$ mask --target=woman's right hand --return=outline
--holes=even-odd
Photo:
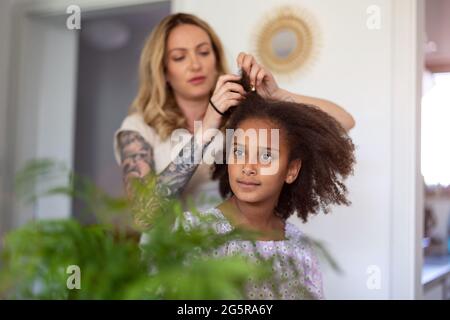
[[[230,107],[238,105],[245,96],[245,91],[243,87],[239,84],[231,81],[236,81],[240,80],[241,76],[232,74],[226,74],[219,77],[217,81],[215,89],[212,96],[210,100],[214,105],[220,112],[225,113]],[[206,126],[210,128],[218,128],[221,122],[222,116],[209,104],[206,112],[204,120]]]

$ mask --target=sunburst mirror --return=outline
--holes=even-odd
[[[297,8],[289,7],[278,8],[275,13],[264,17],[264,21],[256,36],[256,54],[261,62],[265,66],[275,73],[282,74],[290,74],[300,70],[308,64],[317,53],[319,41],[319,31],[317,25],[311,15],[304,10]]]

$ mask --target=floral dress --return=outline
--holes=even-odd
[[[220,257],[240,254],[254,260],[258,264],[257,256],[264,259],[273,259],[273,266],[272,264],[273,275],[271,279],[262,283],[249,280],[246,286],[246,294],[248,299],[323,299],[322,277],[318,261],[313,250],[305,237],[299,229],[291,223],[285,222],[285,240],[258,241],[240,240],[232,240],[214,251],[212,255],[216,257]],[[225,234],[232,231],[233,227],[228,220],[218,208],[212,208],[199,213],[204,216],[212,215],[214,219],[213,228],[218,234]],[[198,226],[199,222],[198,218],[190,212],[184,212],[187,228]]]

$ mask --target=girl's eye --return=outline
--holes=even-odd
[[[266,152],[261,154],[261,162],[264,163],[269,163],[272,159],[272,157],[270,153],[268,152]]]
[[[182,57],[174,57],[173,60],[176,61],[182,61],[184,58],[184,56],[180,56]]]
[[[208,56],[210,53],[210,51],[203,51],[205,52],[201,52],[199,53],[203,56]]]
[[[243,150],[236,148],[234,150],[234,155],[237,157],[242,157],[244,155]]]

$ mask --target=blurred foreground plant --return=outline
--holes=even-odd
[[[150,240],[139,246],[134,238],[127,237],[127,232],[134,227],[129,219],[116,219],[131,216],[127,211],[142,209],[124,199],[109,197],[86,179],[76,177],[67,171],[71,182],[69,186],[51,184],[52,179],[65,171],[63,167],[47,159],[30,163],[17,177],[17,188],[27,201],[36,201],[39,197],[59,194],[82,199],[90,212],[94,213],[100,224],[84,226],[74,219],[33,221],[7,235],[4,241],[0,274],[0,298],[25,299],[238,299],[244,297],[244,284],[250,275],[262,278],[270,274],[269,263],[256,266],[242,257],[210,258],[207,253],[239,235],[239,231],[225,236],[217,234],[210,229],[198,229],[187,231],[183,228],[173,228],[176,220],[183,224],[183,212],[180,202],[166,199],[151,222],[152,228],[145,233]],[[78,266],[81,272],[80,289],[69,289],[67,285],[69,277],[68,266]],[[136,182],[136,190],[141,197],[151,192],[155,181],[149,179]],[[47,187],[38,186],[42,180]]]
[[[232,239],[250,236],[237,229],[226,235],[219,235],[210,228],[197,228],[187,231],[182,227],[175,227],[184,225],[183,209],[179,201],[165,199],[160,202],[160,207],[147,223],[153,227],[144,233],[147,240],[139,246],[135,238],[128,236],[130,231],[139,234],[132,221],[133,213],[145,212],[145,199],[154,192],[155,178],[134,181],[134,188],[137,201],[111,197],[95,186],[87,179],[75,176],[62,166],[50,160],[31,161],[16,177],[17,189],[25,201],[32,202],[43,196],[62,195],[80,199],[85,203],[88,212],[96,216],[98,223],[94,225],[82,225],[74,219],[32,221],[19,229],[13,231],[6,236],[0,264],[0,299],[240,299],[245,297],[245,284],[249,278],[262,281],[271,275],[271,260],[256,264],[241,256],[212,258],[210,253]],[[71,279],[70,266],[78,266],[80,271],[80,289],[69,289]],[[338,266],[319,242],[311,242],[336,270]],[[197,216],[202,225],[210,225],[212,217],[202,217],[192,207],[191,212]],[[69,185],[59,184],[61,175],[68,175]]]

